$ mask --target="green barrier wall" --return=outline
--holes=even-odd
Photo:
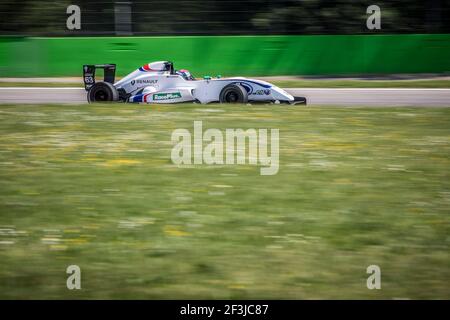
[[[335,36],[194,36],[172,37],[85,37],[63,38],[0,38],[0,77],[20,77],[77,76],[81,75],[81,65],[87,63],[116,63],[118,67],[118,75],[123,75],[150,61],[163,60],[172,60],[177,68],[188,68],[195,75],[277,75],[334,75],[412,73],[433,73],[450,72],[450,34],[424,35],[415,35],[367,35]]]

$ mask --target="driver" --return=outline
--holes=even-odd
[[[182,76],[185,80],[195,80],[194,78],[189,71],[185,69],[180,69],[182,70],[177,70],[175,73],[178,75]]]

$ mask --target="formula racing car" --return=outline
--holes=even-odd
[[[87,92],[88,103],[114,101],[160,104],[187,102],[195,102],[204,104],[213,102],[228,103],[255,103],[259,102],[272,103],[306,104],[306,97],[294,97],[282,89],[267,82],[259,80],[240,77],[224,78],[219,77],[213,78],[207,76],[202,79],[195,79],[187,69],[175,70],[172,62],[166,61],[159,61],[146,64],[115,83],[116,64],[92,65],[83,65],[83,72],[84,85]],[[96,82],[95,77],[96,69],[104,69],[104,81]]]

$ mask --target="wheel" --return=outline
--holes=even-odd
[[[248,94],[244,87],[240,85],[236,84],[230,84],[226,86],[225,86],[220,93],[219,99],[220,103],[247,103],[248,101]]]
[[[118,101],[119,99],[119,93],[115,87],[110,83],[106,82],[97,82],[90,88],[87,95],[88,101],[89,103],[100,102]]]

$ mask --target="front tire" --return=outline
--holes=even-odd
[[[248,94],[244,87],[240,85],[236,84],[229,84],[222,89],[220,93],[219,99],[220,103],[247,103],[248,101]]]
[[[88,92],[87,97],[89,103],[101,102],[105,102],[118,101],[119,99],[119,93],[117,89],[110,83],[106,82],[97,82],[90,88]]]

